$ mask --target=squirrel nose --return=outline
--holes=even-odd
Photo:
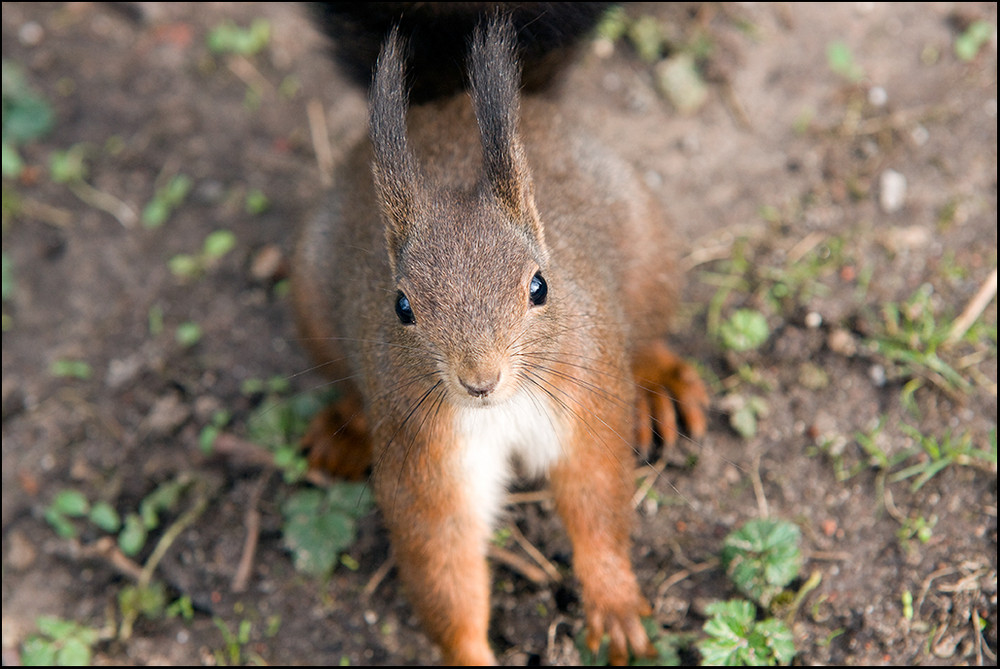
[[[479,398],[487,396],[495,389],[499,382],[500,378],[499,371],[492,378],[486,379],[477,379],[467,380],[463,378],[459,379],[462,385],[471,396]]]

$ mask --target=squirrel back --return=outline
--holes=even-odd
[[[382,45],[393,30],[405,39],[411,102],[416,104],[448,95],[462,89],[467,83],[465,64],[471,37],[484,15],[501,14],[510,21],[515,30],[518,56],[523,66],[524,77],[523,86],[530,91],[544,89],[557,80],[560,73],[573,59],[578,39],[593,29],[606,10],[615,3],[606,2],[318,2],[310,3],[318,25],[332,40],[332,52],[341,67],[357,85],[366,88],[370,85],[374,67]]]

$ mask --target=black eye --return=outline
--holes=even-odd
[[[547,295],[547,285],[540,272],[536,272],[531,281],[529,287],[529,300],[533,306],[540,306],[545,304]]]
[[[408,299],[402,291],[398,291],[395,306],[396,313],[401,323],[405,325],[410,325],[415,323],[415,318]]]

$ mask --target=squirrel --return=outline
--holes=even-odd
[[[369,133],[342,162],[323,210],[301,228],[292,273],[292,298],[303,340],[315,360],[344,385],[342,398],[315,419],[304,441],[313,448],[313,462],[337,474],[358,478],[368,471],[406,593],[424,628],[449,664],[495,664],[488,640],[490,577],[485,553],[491,529],[503,506],[505,487],[515,475],[546,477],[572,544],[574,570],[581,585],[589,647],[596,651],[604,634],[610,635],[609,658],[615,665],[655,653],[640,618],[652,612],[634,574],[629,557],[634,454],[653,440],[654,425],[666,444],[675,442],[680,418],[694,439],[705,434],[708,395],[694,368],[672,352],[664,340],[680,287],[669,224],[634,170],[569,121],[556,96],[521,94],[517,28],[509,10],[479,12],[465,59],[469,91],[431,96],[422,104],[408,104],[406,81],[407,45],[399,28],[389,29],[369,86]]]

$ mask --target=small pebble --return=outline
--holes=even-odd
[[[888,97],[887,93],[883,87],[879,86],[874,86],[868,90],[868,101],[872,106],[881,107],[887,103]]]
[[[44,36],[44,30],[40,24],[34,21],[28,21],[21,26],[18,31],[18,38],[25,46],[36,46],[41,42]]]
[[[261,248],[255,255],[251,263],[250,273],[256,281],[262,281],[277,280],[281,278],[284,273],[285,266],[283,253],[277,245],[270,244]]]
[[[843,328],[839,328],[832,331],[827,338],[827,345],[832,352],[846,356],[853,356],[857,350],[857,342],[851,332]]]
[[[905,202],[907,183],[906,179],[902,174],[891,169],[887,169],[880,176],[879,203],[883,211],[887,213],[894,213],[902,209]]]

